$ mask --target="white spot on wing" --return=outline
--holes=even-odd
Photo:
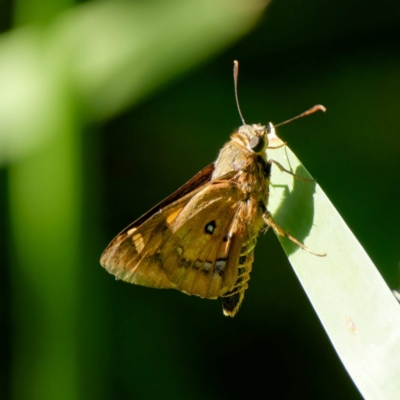
[[[203,265],[203,270],[207,272],[209,272],[211,269],[213,264],[209,261],[205,261]]]

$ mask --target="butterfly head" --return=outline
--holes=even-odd
[[[259,124],[247,125],[245,124],[240,127],[238,131],[239,136],[242,143],[248,150],[254,153],[259,154],[265,153],[269,143],[268,138],[268,134],[274,133],[274,126],[270,123],[266,126]]]

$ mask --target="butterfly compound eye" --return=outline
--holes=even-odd
[[[250,149],[254,152],[257,153],[261,152],[264,148],[265,146],[265,142],[264,138],[258,136],[254,136],[250,139],[249,144]]]

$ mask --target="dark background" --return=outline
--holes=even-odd
[[[326,114],[319,113],[283,127],[278,132],[317,180],[368,253],[390,287],[399,287],[399,244],[400,68],[400,5],[392,1],[315,1],[277,0],[270,5],[253,31],[223,51],[174,79],[122,113],[104,122],[87,124],[83,135],[82,172],[84,192],[82,248],[85,268],[80,273],[77,295],[79,299],[78,324],[79,392],[67,394],[65,398],[143,399],[168,398],[197,399],[226,399],[258,396],[283,399],[357,399],[361,397],[342,365],[296,278],[273,232],[259,238],[250,284],[240,311],[234,319],[223,317],[220,302],[190,297],[175,291],[158,291],[118,282],[101,268],[97,261],[106,245],[119,231],[177,188],[215,158],[232,131],[240,125],[233,92],[232,60],[240,61],[239,92],[242,111],[247,123],[278,123],[320,103],[328,109]],[[4,355],[1,359],[4,398],[11,397],[15,361],[11,348],[16,335],[13,323],[12,278],[6,267],[11,251],[5,253],[1,289]],[[7,170],[1,171],[0,207],[3,243],[11,242],[7,233]]]

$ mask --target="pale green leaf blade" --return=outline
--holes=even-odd
[[[298,277],[340,358],[349,374],[365,399],[398,399],[400,391],[400,306],[375,266],[353,234],[318,184],[300,181],[273,166],[271,192],[269,208],[278,224],[314,251],[327,253],[326,257],[320,257],[310,254],[285,238],[280,238],[283,247]],[[269,150],[269,158],[277,161],[291,171],[302,177],[312,178],[287,146],[279,149]]]

